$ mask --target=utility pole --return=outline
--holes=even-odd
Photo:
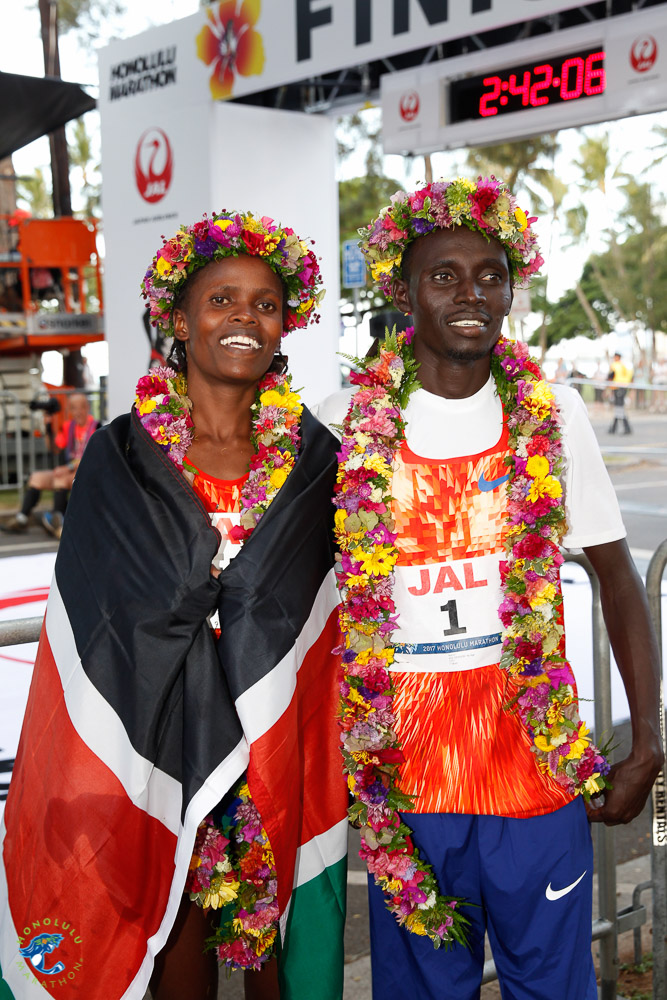
[[[55,216],[72,216],[72,211],[69,178],[69,160],[64,126],[49,134],[51,162],[54,212]],[[60,68],[58,38],[57,0],[39,0],[39,8],[41,24],[41,32],[44,56],[45,76],[60,78]]]

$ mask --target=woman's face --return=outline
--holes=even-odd
[[[192,276],[182,307],[174,310],[175,337],[187,344],[188,378],[197,373],[208,379],[237,382],[256,382],[266,373],[280,344],[283,327],[283,287],[279,278],[262,258],[242,255],[210,263]]]

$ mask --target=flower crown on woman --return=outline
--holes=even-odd
[[[461,177],[453,181],[437,180],[411,193],[399,191],[391,199],[391,204],[383,208],[376,219],[359,232],[362,237],[359,246],[366,258],[376,285],[391,302],[391,281],[402,276],[401,267],[404,253],[411,242],[435,229],[450,229],[461,225],[498,240],[506,251],[513,286],[525,285],[544,263],[531,225],[537,220],[521,209],[505,184],[492,176],[475,181]]]
[[[320,317],[316,310],[324,295],[319,264],[313,251],[290,228],[278,226],[268,217],[255,218],[252,214],[223,210],[188,226],[184,226],[157,251],[141,285],[143,297],[150,302],[150,322],[166,336],[174,336],[173,307],[179,293],[191,275],[210,262],[242,254],[261,257],[284,283],[287,295],[284,335],[294,329],[305,327],[311,319],[318,323]]]

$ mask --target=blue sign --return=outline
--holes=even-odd
[[[342,246],[342,257],[343,287],[349,288],[360,287],[364,287],[366,283],[366,261],[357,244],[357,240],[351,239],[343,241]]]

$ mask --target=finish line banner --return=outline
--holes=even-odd
[[[143,42],[148,32],[134,38],[135,51],[128,54],[127,43],[122,43],[122,56],[100,74],[100,102],[112,102],[154,90],[185,84],[188,75],[196,91],[207,74],[213,99],[236,98],[341,69],[518,22],[524,22],[578,6],[567,0],[356,0],[220,0],[177,22],[179,44],[143,50]],[[120,45],[112,44],[111,49],[120,53]]]

